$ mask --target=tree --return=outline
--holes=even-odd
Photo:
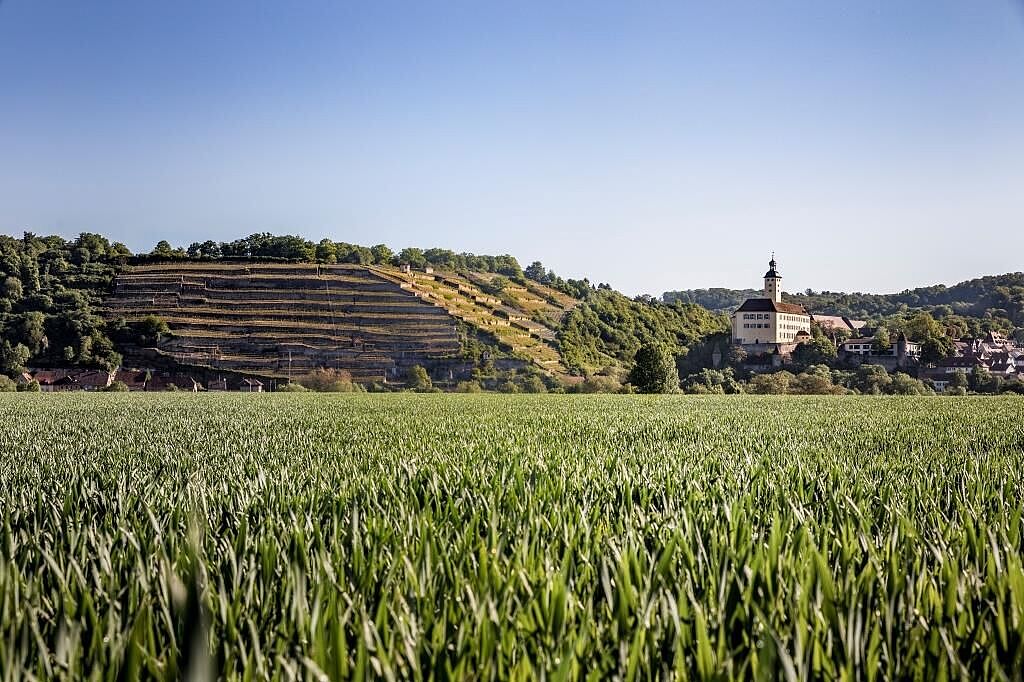
[[[909,340],[922,343],[931,337],[945,336],[945,329],[928,313],[923,311],[918,313],[908,320],[903,326],[902,330],[906,335]]]
[[[857,374],[856,385],[860,393],[878,395],[887,392],[892,380],[885,368],[879,365],[865,364],[858,367]]]
[[[416,268],[421,268],[428,264],[421,249],[415,248],[404,248],[398,255],[398,260],[402,263],[407,264]]]
[[[957,370],[953,374],[945,392],[954,395],[964,395],[969,385],[969,381],[965,372],[961,370]]]
[[[28,348],[33,355],[37,354],[46,349],[48,345],[48,341],[46,335],[45,325],[46,319],[42,312],[33,311],[24,314],[18,327],[18,335],[20,339]]]
[[[312,372],[301,379],[301,384],[310,390],[318,392],[352,392],[355,388],[351,374],[345,370],[329,369],[320,368]]]
[[[547,273],[542,263],[538,261],[534,261],[525,269],[524,274],[526,278],[542,283],[546,282]]]
[[[921,344],[921,360],[926,363],[934,363],[951,355],[953,351],[954,343],[947,335],[944,334],[936,336],[928,336]]]
[[[876,332],[872,345],[873,350],[876,354],[880,355],[889,353],[892,345],[888,329],[884,327],[879,327]]]
[[[547,388],[543,381],[540,377],[533,375],[535,376],[529,376],[524,379],[522,383],[522,392],[538,394],[547,392]]]
[[[686,393],[709,394],[735,394],[742,393],[742,385],[734,378],[734,371],[730,366],[723,370],[703,369],[699,372],[689,375],[683,383],[683,387]]]
[[[837,357],[837,349],[834,343],[824,335],[818,335],[811,340],[797,345],[792,354],[793,361],[800,366],[806,366],[832,363]]]
[[[823,364],[809,367],[793,379],[790,386],[790,393],[801,395],[825,395],[846,392],[843,388],[834,386],[829,368]]]
[[[160,240],[151,252],[152,256],[169,257],[173,254],[173,249],[169,242],[165,240]]]
[[[901,372],[897,372],[892,378],[889,391],[893,395],[927,395],[932,393],[921,381]]]
[[[20,343],[13,345],[6,339],[0,345],[0,372],[13,376],[24,371],[27,363],[31,355],[29,348]]]
[[[622,391],[622,384],[612,376],[598,375],[594,375],[587,378],[582,382],[573,387],[573,391],[577,393],[587,394],[604,393],[618,393]]]
[[[971,390],[980,393],[997,393],[1002,382],[1001,377],[993,376],[988,368],[981,365],[976,365],[969,377],[969,386]]]
[[[415,365],[408,370],[406,377],[407,386],[412,389],[418,391],[429,391],[433,387],[431,379],[425,368],[419,365]]]
[[[370,248],[374,264],[385,265],[389,263],[393,257],[394,254],[390,248],[383,244],[378,244]]]
[[[629,382],[641,393],[672,393],[679,389],[679,376],[674,357],[666,346],[659,344],[645,344],[636,352],[633,368],[629,376]]]
[[[170,329],[166,321],[158,316],[154,315],[148,315],[134,324],[137,343],[141,346],[152,347],[158,345],[165,336],[170,334]]]
[[[773,373],[759,374],[754,376],[749,383],[749,392],[757,394],[768,394],[779,395],[786,394],[795,375],[785,370]]]
[[[21,281],[14,277],[7,277],[0,288],[0,295],[9,300],[16,301],[22,298],[23,294],[23,289]]]
[[[17,392],[17,385],[15,381],[5,375],[0,374],[0,393],[9,392]]]

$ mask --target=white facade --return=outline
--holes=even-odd
[[[770,262],[770,268],[764,279],[764,297],[759,299],[748,299],[732,316],[732,339],[734,344],[745,345],[784,344],[796,343],[801,332],[810,335],[811,319],[801,306],[781,302],[781,276],[776,269],[774,257]]]
[[[742,345],[795,343],[798,334],[802,331],[810,335],[810,319],[808,315],[769,311],[765,312],[738,312],[733,315],[733,342]]]

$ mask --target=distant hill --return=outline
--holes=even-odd
[[[100,367],[166,365],[199,371],[249,373],[270,378],[298,377],[319,367],[348,371],[356,381],[402,383],[406,371],[420,364],[441,384],[473,379],[514,388],[528,377],[541,377],[550,386],[571,384],[598,372],[620,380],[643,342],[660,340],[682,356],[708,336],[726,331],[727,320],[697,305],[630,298],[587,280],[564,280],[535,262],[524,271],[513,256],[484,256],[439,249],[406,249],[397,253],[383,245],[368,247],[326,240],[315,243],[298,237],[261,234],[226,243],[208,241],[180,249],[162,241],[151,253],[137,254],[96,234],[84,233],[74,240],[25,234],[21,239],[0,236],[0,372],[13,376],[25,367]]]
[[[949,317],[972,318],[981,327],[1007,330],[1024,328],[1024,273],[1018,272],[972,279],[952,286],[938,285],[923,287],[892,294],[877,294],[824,292],[808,292],[784,295],[785,300],[801,304],[810,311],[878,322],[901,317],[920,311],[928,312],[938,319]],[[667,303],[678,301],[700,305],[716,312],[729,313],[747,298],[761,295],[760,290],[745,289],[739,290],[717,288],[665,292],[661,299]]]

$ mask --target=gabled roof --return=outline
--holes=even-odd
[[[802,315],[807,315],[806,311],[801,305],[788,303],[776,302],[771,299],[765,298],[752,298],[746,300],[735,312],[772,312]]]

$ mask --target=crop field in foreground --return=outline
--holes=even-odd
[[[378,395],[16,395],[0,395],[0,678],[35,678],[424,679],[1021,679],[1024,662],[1024,580],[1021,518],[1024,505],[1024,401],[1018,398],[722,397]]]

